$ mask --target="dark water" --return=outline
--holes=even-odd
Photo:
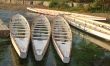
[[[52,42],[50,42],[50,44],[46,54],[44,57],[44,59],[40,62],[35,61],[31,46],[31,43],[30,45],[27,59],[23,59],[25,60],[19,58],[12,45],[10,39],[5,38],[4,40],[4,38],[0,38],[0,66],[110,66],[110,51],[108,51],[102,48],[95,44],[110,44],[110,43],[96,37],[92,36],[77,29],[73,27],[71,27],[72,29],[73,37],[72,50],[71,59],[70,63],[66,64],[62,63],[62,62],[59,57],[54,48]],[[12,11],[0,10],[0,18],[1,18],[7,23],[8,23],[11,16],[17,13],[21,13],[21,14],[25,15],[28,13],[26,12],[22,12]]]

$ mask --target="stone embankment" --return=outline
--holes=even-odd
[[[10,34],[9,28],[5,25],[1,19],[0,20],[0,37],[9,37],[9,32]]]

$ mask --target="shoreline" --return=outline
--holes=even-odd
[[[0,9],[2,10],[6,10],[19,11],[27,11],[26,7],[28,7],[26,5],[16,4],[1,4],[0,2]]]
[[[52,8],[45,7],[41,5],[35,5],[37,6],[32,5],[28,5],[16,4],[6,4],[0,3],[0,10],[5,10],[16,11],[20,11],[27,12],[27,10],[28,12],[27,7],[34,7],[41,8],[50,9]],[[107,22],[110,22],[110,13],[96,13],[82,12],[75,12],[78,13],[89,15],[102,17],[106,17],[107,18]]]
[[[0,9],[6,10],[19,11],[28,11],[27,8],[28,7],[32,7],[43,8],[47,9],[49,8],[41,5],[29,5],[17,4],[6,4],[0,3]]]

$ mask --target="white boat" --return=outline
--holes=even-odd
[[[33,50],[35,56],[35,60],[37,61],[41,61],[43,59],[43,55],[44,56],[49,44],[50,37],[51,33],[51,29],[49,21],[46,16],[42,15],[40,15],[36,17],[32,24],[31,31],[32,34],[31,35],[32,44]]]
[[[16,51],[20,57],[20,58],[24,58],[23,59],[27,57],[27,53],[30,40],[30,27],[27,20],[26,21],[25,17],[21,16],[23,15],[17,14],[11,18],[10,25],[10,37],[13,45]]]
[[[69,15],[65,15],[64,17],[68,22],[70,24],[75,27],[84,31],[91,34],[101,38],[107,41],[110,41],[110,28],[109,30],[110,25],[109,25],[102,23],[96,22],[98,21],[89,20],[82,18],[74,17]]]
[[[53,19],[52,32],[52,38],[54,46],[57,52],[61,59],[64,63],[69,63],[70,59],[71,50],[72,46],[72,33],[70,27],[64,18],[60,16],[56,16],[54,20]]]

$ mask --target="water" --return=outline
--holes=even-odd
[[[23,59],[25,60],[19,58],[11,43],[10,39],[0,38],[0,66],[110,66],[110,51],[108,51],[96,45],[97,44],[110,44],[109,42],[105,42],[105,41],[96,37],[92,36],[91,35],[81,31],[73,27],[71,27],[73,35],[72,51],[70,63],[66,64],[62,63],[62,62],[59,57],[54,48],[52,42],[50,42],[50,44],[46,54],[44,57],[44,59],[40,62],[35,61],[32,49],[31,44],[30,45],[27,59]],[[11,16],[17,13],[21,13],[21,14],[25,15],[28,13],[26,12],[10,11],[4,10],[0,10],[0,18],[1,18],[7,23],[8,23]]]

